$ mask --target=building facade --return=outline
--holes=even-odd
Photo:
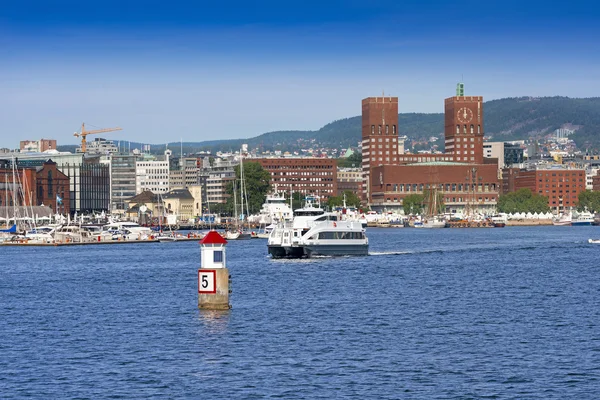
[[[127,200],[136,195],[136,163],[139,156],[131,154],[117,154],[110,155],[110,176],[111,180],[110,199],[110,210],[114,213],[123,214],[127,208]]]
[[[561,212],[566,209],[570,209],[577,206],[579,193],[586,191],[586,174],[584,169],[557,169],[559,168],[549,169],[525,170],[516,168],[506,168],[502,170],[503,178],[502,194],[506,194],[524,188],[530,189],[534,193],[548,197],[548,206],[555,211]]]
[[[456,95],[444,100],[445,117],[444,121],[445,153],[397,154],[397,157],[391,157],[387,165],[385,155],[380,156],[378,129],[375,128],[376,137],[370,137],[370,164],[364,168],[363,187],[367,187],[369,203],[374,210],[401,210],[404,197],[413,194],[422,194],[425,189],[436,187],[443,196],[447,211],[462,211],[467,208],[482,212],[494,212],[500,191],[499,168],[496,160],[484,159],[483,150],[483,98],[479,96],[464,96],[464,87],[459,83]],[[365,128],[369,134],[374,130],[364,122],[370,120],[369,110],[365,108],[365,99],[363,103],[363,139],[365,139]],[[381,157],[383,164],[374,166],[373,144],[377,145],[377,163]],[[380,144],[385,145],[384,134]],[[367,142],[363,141],[363,149]],[[382,145],[381,150],[386,150]]]
[[[39,139],[41,140],[32,141],[30,140],[20,141],[20,152],[44,152],[48,150],[55,150],[57,147],[57,141],[53,139]]]
[[[362,198],[362,190],[363,170],[359,168],[338,168],[337,177],[337,196],[342,195],[345,191],[350,191],[356,194],[360,198]]]
[[[136,195],[144,191],[150,191],[154,193],[167,193],[170,187],[169,182],[170,167],[169,166],[169,158],[171,154],[171,150],[166,150],[163,157],[151,160],[150,159],[136,160]]]
[[[50,160],[36,169],[37,205],[44,205],[50,207],[55,214],[67,215],[70,214],[70,181],[69,177],[59,170],[56,163]]]
[[[362,100],[362,141],[361,146],[362,150],[363,184],[362,182],[363,199],[367,201],[371,199],[369,190],[371,181],[372,169],[378,166],[385,165],[398,165],[398,152],[399,148],[398,137],[398,97],[369,97]]]
[[[260,158],[251,160],[251,161],[260,163],[262,167],[270,173],[271,177],[270,186],[277,186],[281,191],[302,193],[308,195],[318,196],[322,200],[326,200],[337,194],[337,165],[335,159],[315,158]]]

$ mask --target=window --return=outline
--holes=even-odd
[[[395,136],[396,133],[396,125],[393,125],[393,127],[392,131]]]
[[[214,251],[213,256],[213,262],[216,263],[222,263],[223,261],[223,251],[221,250],[219,251]]]
[[[375,125],[371,125],[371,134],[374,134],[375,132]]]
[[[457,125],[456,128],[456,134],[459,134],[460,132],[460,125]]]
[[[385,134],[388,135],[389,135],[389,125],[386,125],[385,128]]]
[[[378,127],[378,134],[381,135],[382,133],[382,127],[380,124]]]

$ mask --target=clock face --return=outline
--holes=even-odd
[[[464,107],[463,107],[458,110],[457,114],[457,118],[459,122],[463,123],[467,123],[471,121],[473,117],[473,113],[471,109]]]

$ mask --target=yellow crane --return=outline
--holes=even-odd
[[[111,128],[107,128],[95,130],[87,131],[86,132],[84,123],[82,123],[81,130],[81,132],[75,132],[74,135],[76,137],[81,137],[81,150],[84,154],[86,151],[87,146],[86,145],[87,141],[86,140],[86,136],[90,134],[95,134],[107,132],[118,131],[122,130],[123,129],[119,127]]]

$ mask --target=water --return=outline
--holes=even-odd
[[[509,227],[502,229],[368,229],[372,256],[360,258],[323,258],[312,260],[269,260],[264,240],[232,242],[228,245],[228,264],[233,281],[232,310],[224,313],[200,312],[197,308],[198,245],[194,242],[133,245],[47,248],[1,248],[0,291],[0,398],[224,398],[328,399],[345,397],[383,399],[491,398],[592,399],[600,395],[600,245],[588,245],[587,238],[600,237],[600,227]]]

